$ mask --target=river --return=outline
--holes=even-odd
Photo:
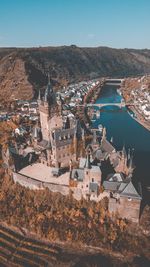
[[[141,181],[143,185],[150,185],[150,132],[146,129],[129,115],[126,108],[120,109],[117,107],[112,106],[108,106],[103,108],[100,114],[100,118],[97,118],[93,123],[93,127],[96,128],[100,124],[106,127],[107,131],[107,137],[109,141],[113,136],[113,144],[117,150],[121,150],[124,144],[127,150],[129,148],[134,150],[134,163],[136,167],[133,176],[133,180],[137,181]],[[104,86],[101,91],[101,96],[97,99],[96,103],[120,102],[122,98],[118,93],[116,86]]]

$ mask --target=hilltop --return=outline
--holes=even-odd
[[[39,88],[43,89],[47,82],[46,72],[49,70],[55,86],[57,88],[72,82],[99,77],[124,77],[142,75],[150,72],[150,50],[146,49],[142,50],[128,49],[117,49],[105,47],[89,48],[81,48],[74,45],[69,46],[53,47],[25,48],[0,48],[0,102],[3,103],[10,101],[16,98],[19,99],[30,99],[37,96]]]

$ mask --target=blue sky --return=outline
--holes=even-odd
[[[150,48],[150,0],[0,0],[0,47],[9,46],[29,47],[32,46],[54,46],[75,44],[79,46],[106,46],[120,48]]]

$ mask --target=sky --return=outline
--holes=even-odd
[[[90,47],[105,46],[117,48],[146,48],[150,49],[150,0],[0,0],[0,47],[28,47],[51,46],[72,45],[72,44],[83,47]]]

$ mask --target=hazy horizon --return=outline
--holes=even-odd
[[[150,48],[142,48],[126,47],[112,47],[103,45],[97,46],[79,46],[75,44],[65,45],[66,44],[62,45],[61,44],[59,45],[49,45],[41,46],[43,45],[35,46],[0,46],[0,49],[30,49],[45,48],[52,48],[67,47],[76,46],[78,48],[104,48],[115,49],[120,50],[127,49],[132,50],[130,49],[137,50],[150,50]]]

